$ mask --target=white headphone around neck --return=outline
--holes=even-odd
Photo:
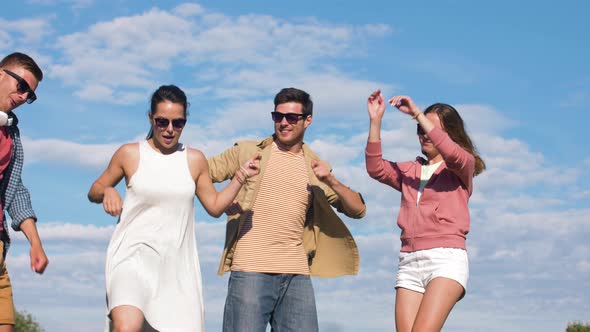
[[[9,119],[7,113],[0,111],[0,126],[10,126],[12,123],[12,119]]]

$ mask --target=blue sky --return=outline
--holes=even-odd
[[[306,142],[334,167],[336,177],[364,195],[369,212],[363,221],[347,220],[361,251],[361,271],[358,276],[315,280],[321,331],[393,331],[394,283],[400,232],[395,224],[400,194],[369,178],[364,168],[364,149],[368,127],[365,98],[378,87],[387,95],[410,94],[422,107],[440,101],[456,105],[489,168],[475,180],[475,191],[470,202],[472,221],[467,245],[472,269],[467,296],[455,306],[444,331],[560,331],[572,320],[590,320],[590,180],[590,154],[584,134],[589,120],[590,76],[587,14],[590,6],[586,2],[504,1],[481,3],[449,0],[426,3],[387,1],[362,2],[326,1],[204,1],[197,3],[166,1],[29,0],[5,3],[0,20],[0,53],[5,54],[18,50],[32,55],[44,69],[45,78],[37,90],[38,101],[18,109],[25,149],[24,181],[31,191],[50,265],[42,277],[28,270],[27,241],[17,233],[7,262],[14,288],[16,307],[33,313],[48,331],[101,331],[104,317],[104,254],[116,220],[85,199],[92,181],[102,172],[118,145],[141,139],[148,131],[147,111],[150,94],[160,85],[174,83],[186,91],[191,102],[189,121],[181,140],[210,156],[222,151],[238,139],[264,137],[272,132],[272,98],[282,87],[295,86],[310,92],[315,103],[314,121],[306,134]],[[215,276],[223,241],[224,219],[212,219],[198,205],[196,218],[198,245],[204,283],[207,330],[219,331],[228,276]],[[385,157],[391,160],[409,160],[420,154],[413,122],[392,109],[387,112],[382,135]]]

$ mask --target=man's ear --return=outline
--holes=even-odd
[[[304,125],[306,129],[310,124],[311,126],[312,120],[312,115],[308,115],[304,121]]]

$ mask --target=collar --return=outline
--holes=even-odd
[[[17,116],[12,111],[8,113],[8,121],[6,125],[8,127],[15,127],[17,126],[19,121]]]
[[[275,139],[276,137],[274,133],[258,142],[257,145],[261,150],[266,148],[270,146]],[[309,147],[304,141],[302,145],[302,150],[307,159],[314,159],[318,160],[320,159]]]

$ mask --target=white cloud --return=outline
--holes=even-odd
[[[194,3],[185,3],[180,5],[173,9],[174,13],[185,17],[196,16],[204,13],[204,8],[198,4]]]
[[[20,48],[28,44],[36,44],[54,31],[51,27],[51,18],[35,18],[21,19],[12,21],[0,18],[0,50],[15,48],[16,47]],[[15,39],[14,33],[17,35]]]
[[[23,137],[23,144],[26,154],[25,162],[50,162],[96,168],[101,168],[105,167],[120,144],[81,144],[73,142],[56,139],[41,139],[37,140],[26,137]]]
[[[337,82],[342,89],[326,95],[328,101],[349,102],[361,91],[365,95],[365,87],[372,83],[347,77],[324,64],[334,57],[350,57],[363,51],[354,42],[370,37],[379,37],[390,32],[388,25],[353,26],[324,24],[311,20],[297,24],[267,16],[249,15],[234,17],[208,12],[199,5],[184,4],[169,12],[155,8],[140,15],[121,17],[91,25],[88,30],[60,37],[55,44],[64,52],[61,63],[54,64],[51,68],[51,75],[62,79],[67,83],[83,86],[91,84],[101,88],[87,89],[76,94],[81,98],[95,100],[109,96],[109,90],[146,89],[155,85],[155,76],[180,60],[192,71],[205,74],[201,79],[212,78],[217,82],[216,94],[218,98],[254,97],[268,94],[269,89],[296,81],[317,90],[318,101],[323,98],[325,87]],[[310,73],[318,73],[311,78]]]
[[[460,104],[458,105],[454,105],[466,124],[467,129],[470,134],[485,132],[486,133],[497,133],[505,129],[513,127],[517,125],[515,121],[507,117],[502,113],[491,106],[486,105],[468,104]]]

